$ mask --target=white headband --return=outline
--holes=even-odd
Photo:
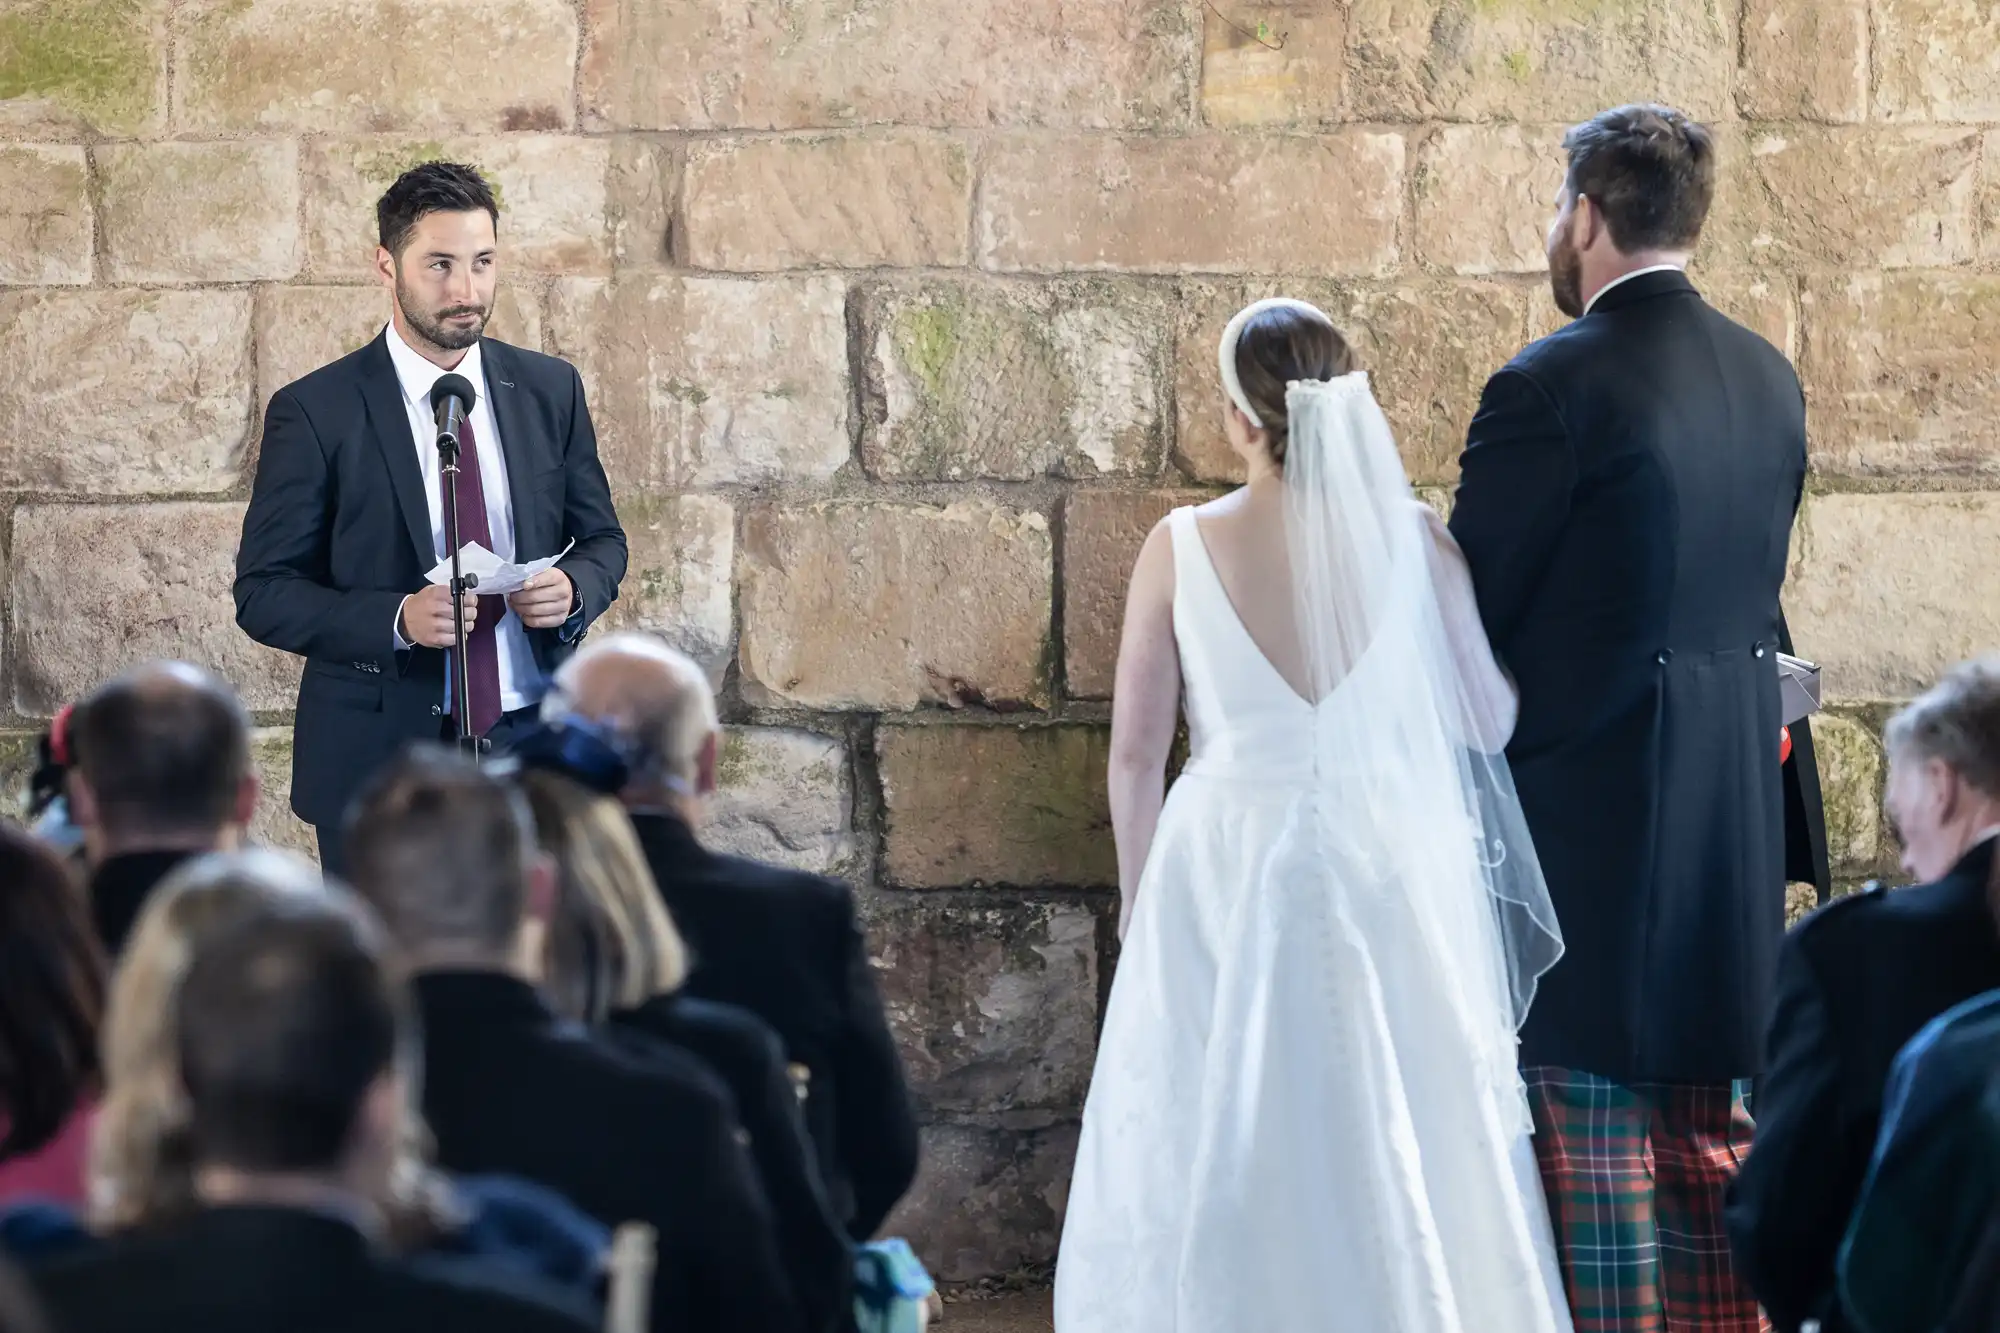
[[[1253,424],[1262,425],[1262,420],[1242,386],[1237,368],[1237,348],[1243,328],[1250,318],[1267,310],[1283,308],[1293,309],[1317,316],[1331,325],[1334,321],[1322,311],[1308,302],[1292,298],[1279,297],[1259,300],[1241,310],[1232,318],[1222,334],[1218,350],[1219,370],[1226,394]]]

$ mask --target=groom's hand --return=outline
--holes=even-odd
[[[574,589],[568,576],[559,569],[551,568],[536,575],[521,588],[507,597],[509,604],[525,626],[532,629],[546,629],[560,626],[569,618],[574,606]]]

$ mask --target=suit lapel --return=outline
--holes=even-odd
[[[429,503],[401,389],[387,346],[385,332],[371,344],[361,391],[409,536],[418,555],[420,571],[427,573],[437,561],[429,515]]]
[[[533,471],[527,462],[538,451],[528,435],[532,415],[523,411],[517,369],[507,345],[488,338],[482,344],[485,377],[509,484],[509,501],[514,523],[516,560],[525,561],[554,553],[545,549],[529,483]]]

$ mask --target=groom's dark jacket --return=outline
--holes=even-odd
[[[1522,1035],[1522,1062],[1582,1070],[1622,1082],[1721,1082],[1754,1075],[1760,1066],[1784,921],[1787,843],[1776,656],[1784,633],[1778,599],[1806,467],[1805,407],[1799,381],[1781,352],[1708,306],[1680,272],[1641,274],[1605,291],[1590,313],[1525,350],[1489,382],[1471,428],[1451,528],[1466,553],[1488,634],[1521,690],[1519,721],[1508,755],[1567,948],[1543,980]]]

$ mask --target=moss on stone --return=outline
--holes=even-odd
[[[743,785],[752,775],[754,764],[748,744],[740,734],[734,731],[725,731],[717,750],[716,767],[716,780],[719,788],[726,790]]]
[[[904,364],[921,382],[933,399],[942,397],[946,389],[946,377],[959,348],[964,312],[956,301],[941,301],[918,306],[903,312],[897,321],[895,341]]]
[[[1836,868],[1873,869],[1881,858],[1880,840],[1883,761],[1877,735],[1861,723],[1827,713],[1813,720],[1812,727],[1815,756],[1822,781],[1828,848]]]
[[[155,103],[158,62],[145,0],[32,0],[0,13],[0,100],[43,97],[107,130],[134,129],[144,124]]]
[[[1503,55],[1502,64],[1508,76],[1518,82],[1526,82],[1532,77],[1533,71],[1532,61],[1527,52],[1523,50],[1514,50]]]

